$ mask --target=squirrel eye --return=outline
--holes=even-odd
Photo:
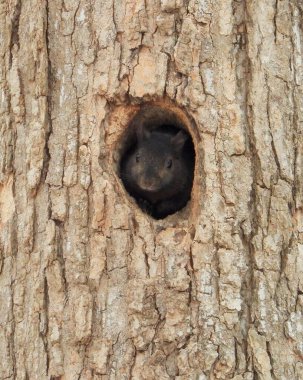
[[[138,153],[136,156],[136,162],[138,163],[140,159],[140,155]]]
[[[172,159],[168,159],[166,165],[167,168],[171,168],[172,166]]]

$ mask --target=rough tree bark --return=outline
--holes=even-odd
[[[172,379],[303,380],[303,154],[302,129],[303,123],[302,2],[298,0],[204,0],[23,0],[0,0],[0,92],[1,114],[0,155],[0,379]],[[197,160],[192,200],[186,210],[156,222],[142,212],[125,192],[117,174],[117,163],[120,140],[130,118],[147,101],[169,107],[179,107],[189,115],[197,132],[194,138]]]

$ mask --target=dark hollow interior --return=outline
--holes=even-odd
[[[136,201],[137,205],[145,212],[150,215],[155,219],[162,219],[171,214],[173,214],[186,206],[190,198],[194,175],[195,161],[195,151],[193,141],[190,134],[174,112],[157,106],[146,106],[141,108],[131,121],[123,137],[120,150],[119,175],[126,190]],[[168,133],[172,135],[177,135],[180,130],[188,136],[184,144],[182,152],[182,159],[186,161],[186,166],[188,181],[187,191],[178,196],[168,197],[166,195],[160,200],[164,206],[164,210],[160,211],[161,206],[159,202],[154,203],[149,201],[143,192],[135,191],[130,187],[125,179],[124,171],[125,163],[129,156],[136,151],[138,144],[136,130],[141,127],[152,132]]]

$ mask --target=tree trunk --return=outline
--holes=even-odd
[[[216,1],[180,0],[94,0],[0,0],[0,80],[1,124],[0,149],[0,378],[21,380],[166,379],[303,380],[303,123],[302,2],[298,0],[220,0]],[[126,192],[119,177],[119,158],[128,124],[143,104],[150,106],[157,105],[186,119],[195,144],[196,158],[195,176],[191,200],[185,209],[162,220],[155,220],[142,211]]]

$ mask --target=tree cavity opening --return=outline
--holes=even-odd
[[[185,121],[183,112],[178,113],[162,106],[144,105],[131,120],[125,133],[121,149],[121,155],[119,165],[119,175],[126,190],[135,200],[140,209],[156,219],[162,219],[184,208],[187,204],[191,197],[195,167],[195,152],[193,140]]]

